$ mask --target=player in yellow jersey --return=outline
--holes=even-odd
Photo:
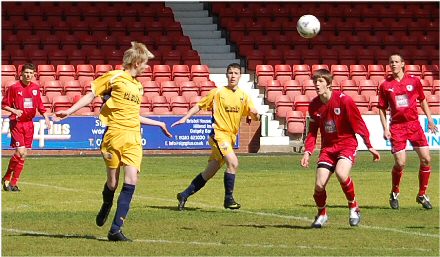
[[[202,109],[212,109],[213,121],[213,129],[209,139],[212,151],[206,169],[195,177],[187,189],[176,195],[179,202],[178,209],[183,210],[188,197],[200,190],[206,183],[210,179],[214,176],[225,162],[227,166],[224,175],[224,182],[225,192],[224,207],[231,209],[238,209],[242,206],[234,200],[233,193],[235,182],[235,177],[238,167],[238,159],[233,149],[239,129],[242,117],[250,117],[255,120],[259,120],[259,115],[250,97],[242,90],[238,86],[239,80],[241,76],[241,66],[235,62],[227,66],[226,74],[228,81],[228,86],[212,89],[208,95],[201,99],[199,103],[189,110],[187,114],[175,123],[173,123],[171,127],[185,123],[187,119],[194,115]]]
[[[97,96],[107,99],[101,110],[99,118],[103,124],[107,126],[101,146],[101,152],[107,168],[107,180],[102,193],[103,197],[103,203],[95,221],[98,226],[103,226],[106,221],[112,206],[115,191],[118,185],[121,166],[125,170],[124,183],[118,199],[116,213],[107,238],[111,241],[131,241],[122,233],[121,228],[127,216],[130,204],[137,182],[142,159],[141,124],[159,126],[167,136],[171,137],[165,123],[140,116],[140,100],[143,93],[142,84],[135,78],[145,70],[148,60],[155,57],[143,43],[132,42],[132,47],[124,52],[123,63],[124,70],[113,70],[92,81],[92,91],[84,96],[69,109],[54,113],[60,119],[65,118],[81,108],[91,103],[93,99]]]

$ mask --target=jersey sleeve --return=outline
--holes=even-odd
[[[218,88],[214,88],[204,97],[200,100],[197,104],[200,108],[201,109],[205,110],[212,109],[213,105],[214,97],[218,91]]]
[[[253,108],[255,108],[253,101],[251,97],[245,93],[246,99],[245,97],[246,101],[246,104],[244,106],[244,110],[242,116],[249,116],[250,114],[250,110]]]
[[[388,108],[388,102],[385,90],[384,89],[384,85],[383,82],[379,87],[378,98],[378,100],[379,98],[377,107],[384,110]]]
[[[38,102],[36,106],[39,113],[43,115],[47,111],[45,107],[41,98],[41,92],[38,88],[38,95],[37,100]]]
[[[313,154],[316,144],[317,137],[318,133],[319,125],[318,117],[314,116],[313,113],[311,106],[309,106],[308,111],[311,115],[309,119],[307,136],[305,142],[305,152],[309,152],[311,156],[312,153]]]
[[[372,148],[369,137],[369,132],[367,127],[360,113],[360,112],[355,103],[350,97],[344,97],[344,102],[350,124],[356,134],[358,134],[362,137],[367,148]]]
[[[7,90],[5,95],[4,96],[2,100],[2,108],[7,107],[13,107],[13,88],[11,85]]]
[[[111,90],[111,80],[115,74],[111,72],[107,72],[93,81],[91,86],[92,92],[93,92],[95,96],[99,96],[103,98],[106,95],[110,94]]]
[[[417,99],[421,102],[422,101],[426,98],[424,93],[422,83],[421,85],[420,79],[416,78],[415,79],[415,87],[417,91],[418,95]]]

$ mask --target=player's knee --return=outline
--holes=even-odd
[[[16,156],[17,154],[20,158],[25,159],[25,158],[27,155],[27,151],[24,149],[20,149],[16,151]]]
[[[425,156],[421,158],[420,159],[420,164],[423,166],[429,166],[431,161],[431,160],[430,156]]]
[[[318,183],[316,184],[315,185],[315,192],[321,192],[325,190],[325,185]]]

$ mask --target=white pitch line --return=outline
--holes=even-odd
[[[380,230],[405,234],[417,236],[427,237],[440,238],[440,234],[434,234],[415,232],[408,231],[392,228],[363,225],[362,224],[358,227],[369,229]],[[253,215],[274,217],[286,219],[299,220],[307,222],[312,222],[313,220],[306,217],[302,217],[289,215],[285,215],[273,213],[263,212],[256,212],[244,210],[235,210],[235,212],[240,212],[249,214]],[[64,187],[54,186],[43,184],[24,182],[20,182],[23,184],[52,188],[53,188],[65,191],[73,191],[78,192],[78,189],[72,189]],[[152,197],[148,196],[136,195],[133,197],[138,198],[156,200],[167,202],[171,202],[175,203],[177,200],[172,200],[168,198]],[[217,206],[208,205],[203,203],[191,202],[198,206],[213,209],[218,209],[222,210],[224,209]],[[96,193],[96,191],[92,191],[80,190],[84,192]]]
[[[258,244],[252,243],[236,244],[232,243],[212,242],[190,241],[183,241],[160,239],[134,239],[133,242],[145,243],[152,244],[150,243],[161,244],[181,244],[186,245],[207,246],[222,247],[226,246],[231,247],[238,247],[261,248],[273,248],[280,249],[278,248],[289,249],[295,248],[302,249],[312,249],[335,250],[345,250],[346,248],[329,247],[316,245],[310,246],[305,245],[269,244]],[[1,230],[17,234],[24,234],[48,236],[56,236],[60,237],[60,236],[68,238],[86,238],[91,236],[87,236],[76,234],[56,234],[45,232],[41,232],[25,230],[13,229],[8,228],[4,228]],[[403,251],[408,250],[414,250],[418,251],[429,252],[429,249],[421,248],[408,248],[404,247],[396,248],[384,248],[358,247],[358,249],[371,250],[383,250],[394,251],[399,250]],[[103,237],[92,237],[98,240],[107,240],[107,238]]]

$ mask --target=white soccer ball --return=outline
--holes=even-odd
[[[300,35],[304,38],[312,38],[314,37],[319,33],[320,29],[320,22],[315,16],[311,15],[304,15],[302,16],[301,16],[297,23],[297,30]]]

